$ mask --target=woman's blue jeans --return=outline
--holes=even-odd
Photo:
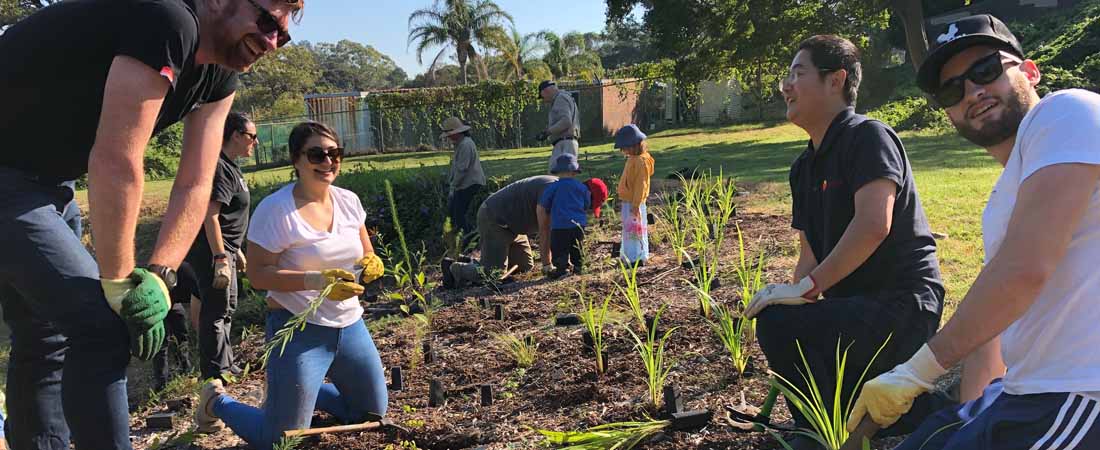
[[[270,357],[266,370],[267,396],[261,409],[246,405],[224,395],[214,402],[212,409],[236,434],[258,449],[267,450],[280,440],[284,431],[309,428],[315,408],[324,411],[347,423],[354,423],[377,419],[383,416],[387,410],[388,396],[381,359],[364,322],[360,320],[349,326],[341,329],[308,324],[304,330],[297,331],[281,355],[275,350]],[[266,323],[266,337],[269,341],[291,316],[287,310],[273,310],[268,312]],[[324,383],[326,375],[332,383]]]

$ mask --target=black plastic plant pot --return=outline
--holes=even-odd
[[[484,309],[488,309],[491,308],[491,304],[489,299],[487,298],[480,298],[479,301],[479,306]]]
[[[505,320],[505,316],[504,305],[500,304],[493,304],[494,315],[494,319],[502,321]]]
[[[588,330],[584,330],[582,334],[582,340],[584,351],[588,354],[592,354],[594,350],[594,342],[593,338],[591,334]]]
[[[674,386],[665,386],[663,391],[664,403],[664,411],[667,416],[671,417],[675,414],[683,412],[683,399],[679,390]]]
[[[619,258],[621,253],[621,243],[617,242],[613,243],[612,242],[611,253],[611,258]]]
[[[696,267],[700,267],[702,264],[701,258],[686,258],[681,264],[682,267],[686,269],[691,270],[695,269]]]
[[[450,258],[443,258],[441,265],[441,270],[443,283],[443,287],[447,289],[451,289],[457,286],[456,285],[454,277],[450,270],[451,266],[454,262],[454,260]]]
[[[647,332],[655,328],[655,317],[652,315],[646,315],[644,318]],[[659,335],[661,333],[657,332],[653,334],[655,334]]]
[[[403,390],[403,382],[402,371],[400,367],[392,367],[390,372],[391,378],[390,389],[394,391],[399,391]]]
[[[481,406],[491,406],[493,403],[493,390],[491,385],[487,384],[482,384],[484,385],[480,385],[480,402]]]
[[[649,225],[653,225],[656,223],[656,219],[654,215],[655,214],[650,213],[647,212],[647,222]]]
[[[457,262],[467,263],[471,263],[472,259],[468,256],[464,255],[462,255],[458,257]]]
[[[425,341],[423,344],[423,355],[425,364],[433,364],[435,361],[437,356],[433,347],[432,346],[430,341]]]
[[[610,371],[609,356],[608,351],[605,347],[602,352],[603,374],[609,373]],[[593,358],[593,365],[595,366],[596,362]]]
[[[676,413],[671,415],[672,426],[673,430],[680,431],[685,431],[699,429],[704,427],[709,424],[713,417],[713,413],[708,410],[694,410]]]
[[[555,326],[572,326],[581,324],[581,320],[579,316],[575,314],[560,314],[555,317]]]
[[[429,386],[429,407],[439,407],[445,404],[447,396],[446,390],[443,386],[442,382],[438,380],[431,380]]]

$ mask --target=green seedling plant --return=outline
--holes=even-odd
[[[285,347],[291,342],[294,334],[298,331],[303,331],[308,323],[307,319],[313,316],[331,292],[336,283],[332,283],[325,287],[317,298],[312,299],[304,310],[288,319],[284,326],[277,331],[271,340],[265,343],[261,359],[261,367],[266,367],[269,361],[272,352],[278,349],[280,358],[285,351]]]
[[[666,360],[665,351],[668,339],[678,327],[671,328],[658,338],[657,333],[659,319],[668,306],[662,306],[656,313],[644,340],[635,333],[630,327],[625,327],[635,341],[635,348],[639,354],[646,372],[646,381],[652,405],[655,409],[659,408],[665,382],[668,375],[675,363]]]
[[[619,265],[623,280],[623,285],[615,284],[628,308],[640,329],[644,330],[646,326],[645,315],[640,303],[640,295],[638,287],[637,275],[638,263],[628,266],[620,260]]]
[[[748,351],[745,347],[745,328],[747,320],[727,307],[717,304],[714,307],[716,321],[711,322],[712,329],[729,354],[730,360],[738,375],[743,375],[747,367],[749,359]]]
[[[644,421],[610,423],[590,428],[584,431],[568,431],[564,432],[540,429],[536,430],[546,438],[546,442],[552,445],[557,445],[564,450],[629,450],[667,428],[672,424],[667,420],[654,420],[648,418]]]
[[[773,372],[772,375],[779,380],[772,383],[782,392],[788,403],[802,413],[810,423],[811,428],[797,431],[796,433],[813,439],[829,450],[839,450],[850,435],[846,429],[846,423],[858,394],[858,389],[853,391],[848,399],[842,399],[842,390],[838,388],[844,385],[848,354],[851,344],[841,352],[841,344],[838,338],[835,354],[836,360],[836,386],[833,390],[831,407],[826,405],[822,394],[798,341],[796,343],[803,365],[799,372],[808,389],[804,392],[782,376]],[[886,346],[891,337],[889,335],[865,367],[855,385],[861,386],[871,366]]]
[[[273,450],[293,450],[298,449],[301,444],[304,443],[304,436],[292,436],[290,437],[285,437],[281,438],[278,442],[274,443],[272,447]]]
[[[592,339],[595,358],[596,374],[601,377],[606,371],[606,367],[607,361],[604,360],[604,343],[603,332],[608,316],[608,307],[613,294],[608,294],[601,304],[590,297],[585,297],[583,284],[582,289],[576,292],[580,301],[582,308],[579,315],[585,327]]]
[[[658,214],[665,223],[667,240],[676,257],[676,265],[682,264],[686,247],[687,233],[684,222],[684,218],[680,208],[682,208],[681,201],[677,199],[675,194],[667,192],[662,195],[664,206],[658,210]]]
[[[713,300],[711,296],[711,292],[714,281],[718,278],[719,265],[719,261],[717,253],[712,253],[705,248],[700,253],[700,263],[697,267],[693,260],[691,263],[695,276],[693,281],[688,281],[696,295],[700,305],[700,310],[703,316],[709,319],[711,315]]]
[[[509,333],[503,334],[494,334],[494,338],[512,357],[515,360],[517,367],[526,369],[531,367],[537,359],[538,344],[532,335],[528,335],[521,338]]]
[[[722,247],[724,236],[724,229],[732,219],[736,208],[736,199],[735,201],[736,188],[733,182],[724,178],[721,171],[712,184],[708,198],[712,198],[717,207],[712,209],[712,229],[715,231],[712,237],[714,248],[718,249]]]
[[[745,311],[758,291],[764,287],[763,272],[765,264],[765,252],[761,251],[754,267],[751,258],[748,258],[746,248],[741,229],[738,224],[737,229],[739,262],[735,270],[740,287],[741,311]],[[747,324],[748,332],[755,336],[756,322],[755,317]]]

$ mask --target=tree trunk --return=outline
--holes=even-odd
[[[897,14],[903,23],[905,31],[908,52],[915,71],[919,67],[926,57],[928,50],[928,44],[924,24],[924,19],[923,8],[921,0],[893,0],[893,12]]]

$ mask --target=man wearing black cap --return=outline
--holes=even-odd
[[[549,167],[553,168],[555,161],[563,154],[571,154],[577,157],[579,146],[577,139],[579,135],[579,120],[577,104],[569,93],[559,90],[555,82],[547,80],[540,83],[538,89],[540,96],[545,103],[552,104],[549,115],[548,127],[536,137],[540,141],[549,139],[553,146],[552,154],[549,159]]]
[[[986,149],[1003,168],[983,213],[982,224],[986,257],[984,267],[950,321],[912,359],[865,384],[847,427],[851,430],[867,416],[879,425],[889,425],[949,367],[964,362],[961,395],[969,403],[937,413],[898,448],[907,450],[974,449],[1100,449],[1100,325],[1100,310],[1096,303],[1100,274],[1095,268],[1100,246],[1100,94],[1071,89],[1053,93],[1040,100],[1035,88],[1041,79],[1038,66],[1024,57],[1020,44],[1003,23],[989,14],[959,19],[945,28],[918,74],[918,85],[943,108],[961,135]]]
[[[822,34],[802,41],[779,88],[787,105],[787,118],[807,132],[809,139],[806,150],[793,162],[790,173],[792,200],[792,227],[798,232],[801,251],[790,283],[768,285],[754,296],[744,316],[757,319],[757,338],[771,369],[804,393],[809,389],[800,374],[807,361],[820,385],[835,386],[832,368],[837,366],[837,346],[847,350],[848,365],[861,371],[869,365],[868,376],[880,374],[913,355],[935,332],[939,324],[944,294],[934,242],[916,188],[913,173],[899,137],[885,124],[854,112],[862,71],[858,48],[845,38]],[[927,414],[943,407],[947,401],[930,395],[922,398],[916,412],[890,433],[910,432]],[[838,398],[849,399],[858,390],[859,375],[845,375]],[[801,436],[793,438],[792,447],[797,450],[822,448],[817,442]],[[796,426],[810,428],[810,421],[791,407]]]

